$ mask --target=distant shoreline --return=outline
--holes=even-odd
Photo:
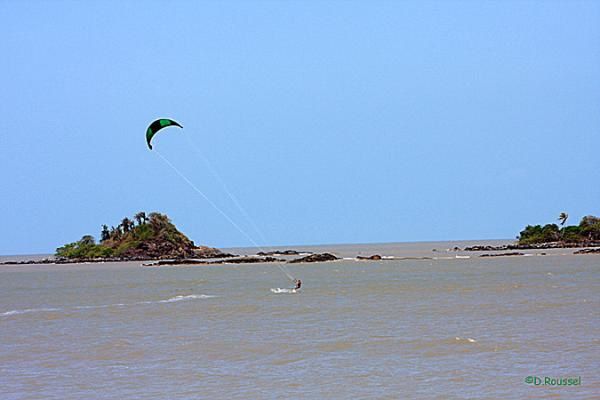
[[[290,249],[283,246],[264,246],[270,249],[282,248],[282,250],[259,251],[254,254],[238,256],[223,252],[221,256],[199,258],[191,257],[174,258],[160,257],[111,257],[95,258],[63,259],[50,255],[36,255],[32,258],[19,259],[33,255],[2,256],[6,261],[0,262],[0,266],[5,265],[49,265],[95,263],[116,263],[139,262],[147,266],[174,265],[205,265],[228,264],[260,263],[281,262],[304,263],[332,261],[342,259],[354,259],[358,261],[376,261],[438,259],[434,254],[447,253],[455,254],[455,258],[488,257],[515,256],[526,255],[517,251],[520,250],[582,249],[572,254],[600,254],[600,242],[570,243],[555,242],[525,245],[521,244],[505,244],[499,245],[485,244],[486,240],[478,241],[426,242],[411,242],[360,244],[319,245],[313,246],[308,245],[296,246],[300,248],[313,248],[318,247],[324,250],[315,254],[311,251]],[[483,243],[462,247],[456,246],[444,249],[431,249],[432,256],[406,255],[402,256],[384,255],[376,248],[394,245],[429,244],[467,243],[476,242]],[[335,256],[336,250],[326,249],[330,247],[352,247],[371,246],[373,254],[363,255],[359,253],[353,257],[340,258]],[[259,250],[255,247],[224,249],[228,251],[235,249]],[[460,256],[455,253],[475,253],[468,256]],[[294,259],[289,256],[304,256]],[[546,255],[546,253],[540,253],[536,255]],[[497,242],[504,240],[491,240]]]

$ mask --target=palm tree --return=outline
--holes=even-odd
[[[563,212],[561,212],[558,218],[559,222],[560,220],[560,225],[563,226],[566,222],[568,218],[569,217],[567,213]]]
[[[117,240],[120,238],[122,233],[120,229],[121,226],[120,225],[116,227],[112,226],[111,225],[110,234],[110,239]]]
[[[101,242],[102,242],[109,239],[110,237],[110,232],[107,225],[103,224],[105,225],[102,225],[101,238]]]
[[[145,212],[142,211],[135,214],[134,218],[138,223],[138,225],[141,225],[146,223],[146,219],[147,219]]]
[[[125,233],[129,232],[133,224],[133,222],[126,217],[122,220],[121,224],[124,233]]]
[[[564,226],[568,218],[568,214],[565,212],[561,212],[558,218],[559,221],[561,226]],[[563,241],[564,239],[565,232],[565,228],[562,228],[560,231],[560,240]]]

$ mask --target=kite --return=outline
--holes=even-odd
[[[177,122],[173,120],[169,119],[157,119],[148,126],[146,133],[146,138],[148,147],[152,150],[151,140],[158,132],[164,128],[171,126],[176,126],[182,129],[182,126]]]

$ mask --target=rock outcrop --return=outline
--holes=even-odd
[[[332,254],[328,253],[324,253],[320,254],[313,254],[300,258],[288,261],[290,263],[304,263],[325,262],[330,261],[339,260],[339,258]]]
[[[186,259],[164,260],[160,260],[154,263],[143,264],[143,266],[147,266],[190,265],[208,265],[231,264],[261,263],[284,262],[283,260],[272,257],[258,257],[246,256],[244,257],[240,257],[228,258],[220,260],[212,261],[207,261],[196,259]]]
[[[239,256],[229,253],[225,253],[218,249],[206,246],[201,246],[194,248],[194,258],[206,259],[217,258],[228,258],[237,257]]]
[[[506,253],[502,253],[484,254],[480,255],[480,257],[495,257],[514,256],[523,256],[524,254],[525,253],[515,252],[504,252]]]
[[[580,250],[574,252],[574,254],[600,254],[600,248],[588,248]]]
[[[308,251],[304,252],[300,252],[295,250],[285,250],[283,251],[272,251],[264,252],[262,251],[257,253],[257,255],[262,256],[287,256],[292,255],[309,254],[313,252],[308,252]]]
[[[356,259],[361,260],[382,260],[382,258],[380,255],[376,254],[375,255],[367,256],[360,256],[360,255],[356,257]]]

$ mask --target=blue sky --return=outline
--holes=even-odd
[[[571,1],[517,2],[252,2],[53,2],[1,1],[0,48],[1,109],[4,120],[0,129],[0,207],[3,219],[0,235],[0,254],[44,253],[88,233],[98,236],[101,223],[115,224],[140,210],[166,212],[180,229],[197,242],[222,247],[251,245],[246,239],[145,146],[144,129],[155,117],[172,117],[183,124],[186,136],[202,149],[271,245],[507,238],[514,237],[525,224],[553,222],[563,210],[576,222],[584,215],[600,213],[600,3]],[[155,147],[258,242],[262,243],[182,134],[174,128],[156,137]]]

